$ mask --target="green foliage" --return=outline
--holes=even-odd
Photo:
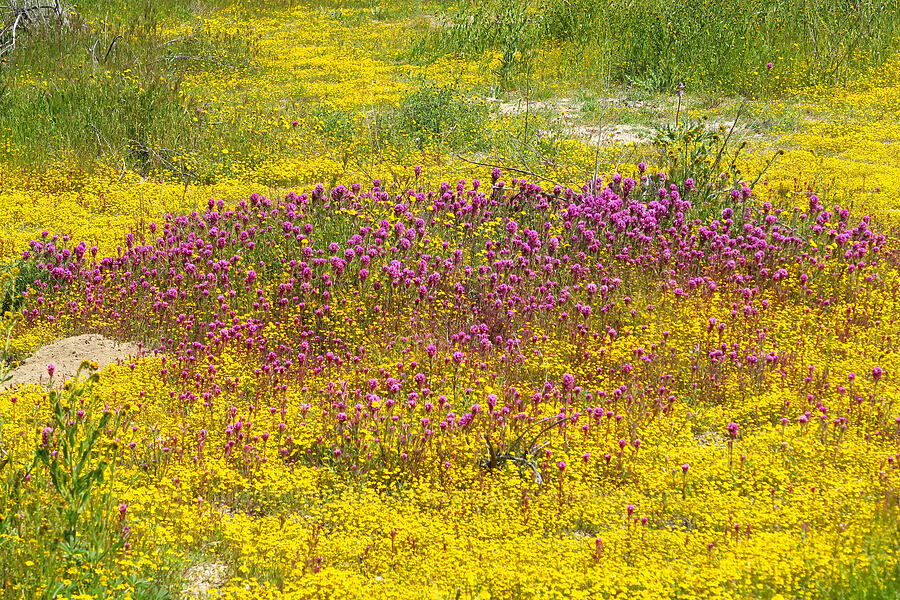
[[[355,137],[360,134],[361,127],[351,113],[347,111],[329,109],[325,107],[317,107],[310,112],[310,117],[314,130],[328,140],[341,144],[350,144]]]
[[[29,465],[13,461],[8,447],[15,441],[4,436],[4,424],[0,419],[0,556],[19,558],[0,561],[0,582],[16,581],[25,597],[46,598],[69,597],[83,593],[110,598],[110,590],[131,588],[134,598],[158,600],[173,597],[170,588],[138,572],[110,578],[99,574],[121,572],[115,562],[130,544],[126,505],[118,504],[112,487],[119,455],[117,437],[124,423],[126,413],[95,409],[97,402],[91,392],[99,377],[93,366],[83,362],[74,383],[67,384],[61,392],[51,391],[48,396],[53,408],[51,419],[40,428],[40,437]],[[78,573],[77,577],[59,580],[60,565],[66,565],[69,573]],[[24,535],[32,538],[29,544],[19,544]],[[13,597],[5,594],[6,588],[0,588],[0,598]],[[87,378],[78,378],[83,371],[89,371]]]
[[[9,351],[13,332],[16,326],[21,319],[21,315],[17,314],[7,320],[1,321],[3,327],[0,330],[4,332],[4,345],[2,351],[0,351],[0,387],[1,387],[12,378],[9,374],[11,369]]]
[[[161,170],[174,172],[186,180],[196,176],[181,165],[178,156],[214,145],[210,128],[195,126],[196,101],[182,92],[181,81],[187,71],[242,68],[256,52],[256,40],[252,35],[216,33],[199,21],[190,35],[169,39],[163,37],[163,19],[173,17],[157,3],[119,3],[87,2],[65,20],[32,29],[20,39],[10,58],[0,68],[0,136],[9,142],[10,159],[33,165],[65,157],[89,165],[99,156],[109,163],[145,174]],[[166,2],[174,13],[189,11],[187,3]]]
[[[16,313],[24,301],[23,293],[34,285],[36,281],[49,282],[49,272],[40,269],[35,261],[16,259],[3,268],[9,275],[0,280],[0,316],[9,312]]]
[[[478,54],[490,50],[498,50],[501,54],[500,64],[494,74],[502,85],[509,84],[513,75],[523,70],[528,59],[544,37],[542,30],[533,23],[527,4],[512,2],[490,2],[486,3],[472,3],[451,17],[451,24],[422,39],[411,51],[412,57],[423,58],[456,53]]]
[[[883,508],[877,512],[873,528],[873,534],[867,543],[866,565],[852,568],[844,581],[836,582],[825,580],[811,583],[810,587],[816,590],[815,596],[828,600],[900,600],[900,564],[886,560],[878,553],[877,548],[890,547],[900,530],[900,520],[895,509],[899,498],[896,493],[890,493],[884,500]]]
[[[556,66],[566,75],[575,77],[609,71],[616,81],[658,92],[671,91],[680,80],[728,92],[775,94],[788,85],[840,82],[886,60],[898,47],[900,25],[897,3],[871,0],[854,3],[832,0],[811,3],[805,0],[739,0],[735,2],[710,2],[706,0],[651,0],[643,3],[626,0],[549,0],[545,2],[519,3],[491,0],[484,2],[468,2],[449,15],[450,23],[427,36],[413,50],[414,57],[425,58],[456,52],[476,54],[492,49],[503,54],[498,80],[505,85],[513,74],[530,72],[535,52],[563,45],[564,64]],[[771,61],[777,69],[770,74],[764,66]]]
[[[483,131],[489,112],[488,106],[483,102],[464,97],[459,91],[451,87],[422,83],[410,94],[403,99],[393,115],[390,115],[384,130],[384,134],[396,136],[400,134],[412,140],[419,149],[437,144],[454,149],[465,147],[472,149],[479,148],[484,138]]]
[[[49,396],[53,405],[53,427],[48,426],[43,429],[44,443],[35,452],[34,467],[42,466],[47,469],[54,488],[62,502],[62,511],[65,517],[65,527],[63,538],[68,545],[75,544],[79,520],[88,505],[93,487],[102,485],[109,465],[104,459],[97,460],[95,448],[102,432],[108,426],[112,413],[104,411],[98,421],[92,421],[88,419],[84,410],[74,410],[75,403],[100,377],[92,373],[84,385],[74,388],[65,401],[53,390]],[[124,541],[118,540],[103,550],[99,560],[112,549],[120,547]],[[101,520],[101,527],[107,524]],[[89,552],[97,550],[90,547]]]
[[[658,129],[653,142],[659,151],[659,163],[663,165],[669,179],[682,189],[692,190],[692,197],[703,203],[696,207],[700,212],[700,218],[717,216],[721,209],[732,204],[731,198],[723,190],[739,189],[745,184],[752,188],[768,168],[782,152],[778,151],[760,173],[752,174],[752,180],[740,172],[737,166],[738,159],[747,146],[747,141],[739,141],[735,133],[742,112],[740,110],[729,128],[722,124],[710,131],[703,121],[689,121],[666,124]],[[743,212],[739,211],[738,219],[742,218]]]

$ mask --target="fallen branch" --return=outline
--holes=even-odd
[[[134,139],[129,139],[128,143],[131,150],[145,156],[145,167],[149,167],[152,161],[154,160],[161,164],[187,181],[197,179],[197,174],[187,169],[180,167],[172,162],[168,157],[175,153],[171,149],[163,148],[158,149]]]
[[[11,0],[0,7],[0,57],[11,53],[16,49],[20,31],[28,31],[31,25],[36,24],[47,26],[49,19],[64,19],[69,10],[68,6],[63,4],[58,0],[53,4],[38,4],[31,0],[24,0],[20,2]]]
[[[479,162],[467,159],[457,153],[456,158],[473,165],[491,168],[496,168],[521,174],[536,178],[547,182],[562,187],[558,182],[538,174],[531,171],[516,168],[503,165],[499,165]]]

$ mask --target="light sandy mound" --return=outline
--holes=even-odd
[[[126,359],[130,356],[138,357],[139,349],[136,344],[118,342],[97,334],[86,334],[61,339],[40,348],[11,373],[12,379],[3,386],[10,387],[31,384],[47,384],[49,380],[47,367],[51,364],[55,367],[53,381],[61,383],[70,378],[74,377],[83,361],[96,361],[102,369],[109,365]]]
[[[206,598],[211,597],[228,581],[226,564],[214,562],[196,565],[187,570],[185,576],[186,584],[182,594],[182,599],[201,598]]]

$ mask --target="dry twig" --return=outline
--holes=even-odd
[[[63,4],[61,0],[55,0],[51,3],[42,3],[38,0],[7,0],[5,4],[0,4],[0,57],[10,54],[15,50],[20,34],[38,26],[46,27],[52,21],[65,20],[70,10],[68,5]]]

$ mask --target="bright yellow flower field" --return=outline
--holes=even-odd
[[[689,95],[665,137],[599,144],[558,125],[552,99],[576,97],[578,82],[553,84],[557,53],[548,46],[534,73],[544,93],[534,113],[502,109],[490,85],[508,57],[496,50],[410,61],[410,47],[438,18],[422,11],[380,18],[370,9],[318,9],[306,6],[226,7],[163,24],[159,39],[249,40],[249,63],[185,70],[177,85],[195,141],[176,151],[149,137],[131,151],[164,166],[142,172],[110,149],[92,161],[62,154],[28,165],[14,130],[0,131],[0,290],[3,307],[0,382],[42,345],[89,332],[132,344],[131,356],[65,373],[61,366],[39,363],[40,378],[0,390],[0,598],[896,598],[900,592],[900,358],[900,248],[898,244],[900,106],[899,57],[872,66],[844,85],[801,85],[747,103],[752,126],[730,135],[734,107],[703,106]],[[46,74],[21,72],[19,90],[44,90]],[[115,85],[144,85],[137,75],[118,73]]]

